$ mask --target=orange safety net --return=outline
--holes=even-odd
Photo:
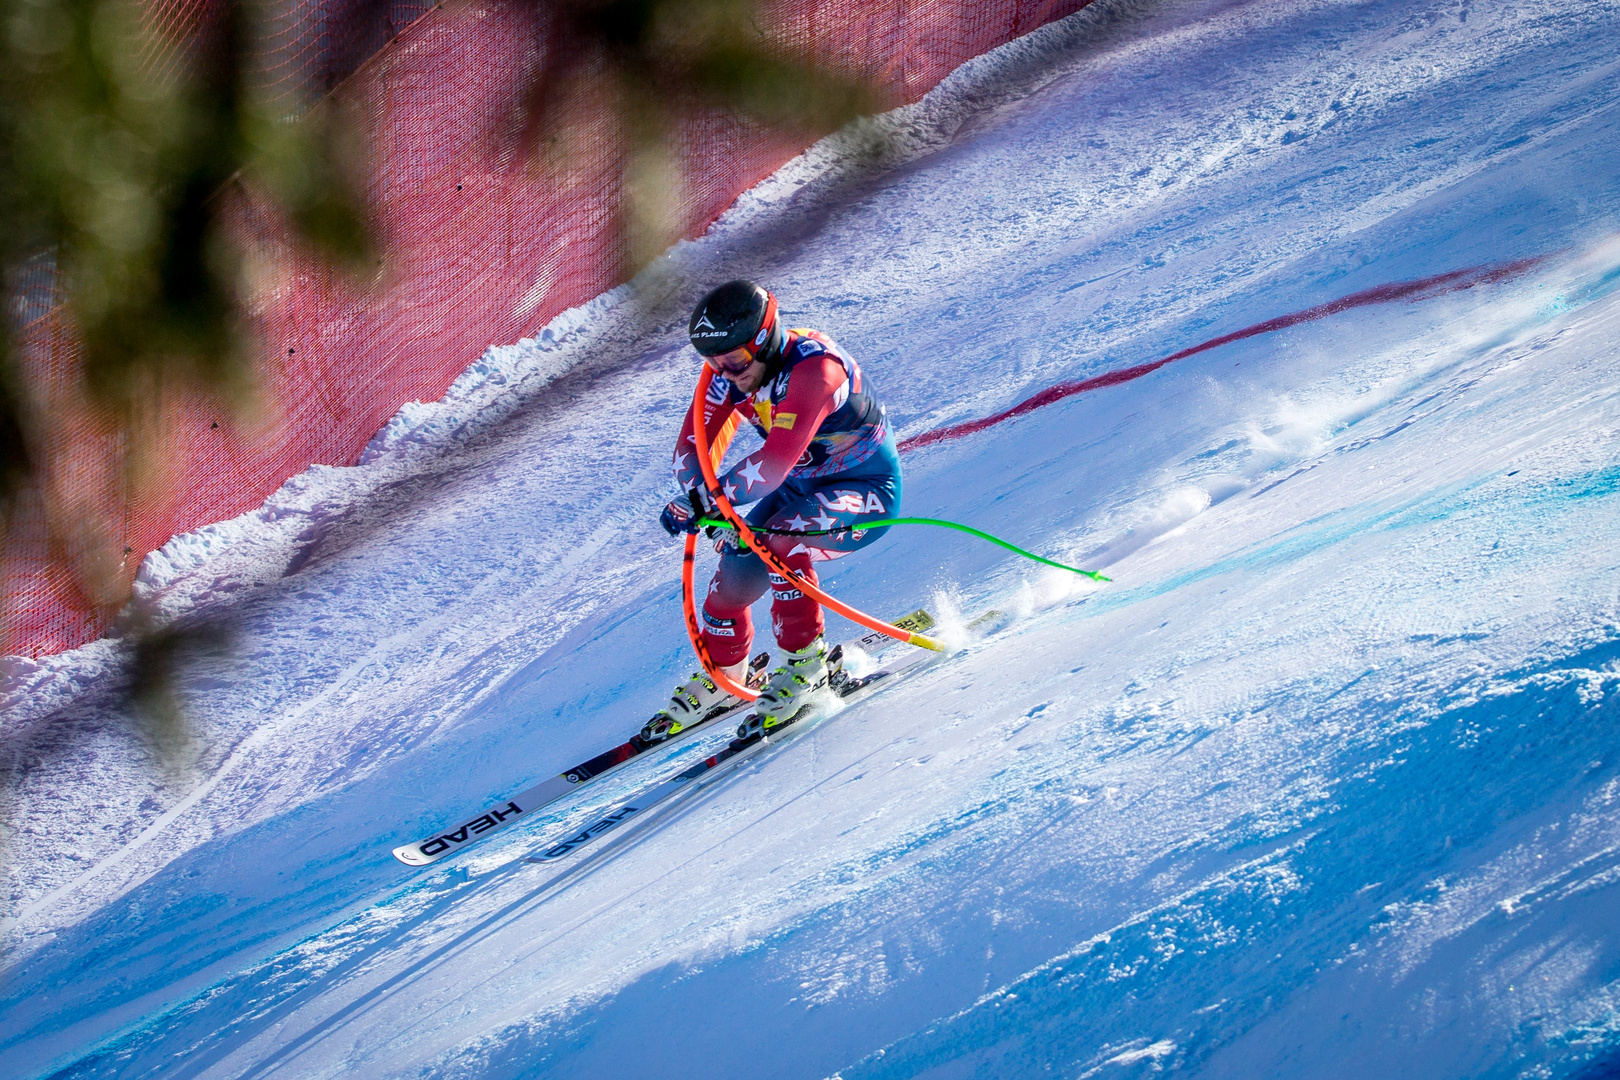
[[[301,101],[346,77],[335,93],[362,106],[371,128],[368,194],[387,240],[387,259],[369,284],[347,282],[299,249],[273,214],[244,189],[233,196],[238,228],[262,258],[264,284],[252,310],[262,344],[259,382],[272,414],[251,430],[239,430],[200,401],[175,400],[150,419],[163,434],[164,496],[131,499],[124,487],[123,445],[83,407],[78,355],[64,312],[53,306],[21,328],[23,380],[36,396],[56,400],[51,427],[34,440],[46,483],[19,503],[0,561],[5,607],[0,652],[41,656],[81,645],[108,631],[117,601],[145,555],[176,534],[253,509],[285,480],[312,464],[351,465],[376,431],[407,401],[437,399],[488,346],[532,335],[550,319],[627,279],[629,266],[618,227],[620,142],[610,137],[577,146],[566,183],[490,147],[541,56],[533,21],[519,8],[492,0],[461,0],[415,17],[426,5],[398,0],[359,19],[347,18],[339,0],[284,8],[284,31],[261,67],[276,90]],[[777,0],[762,7],[760,26],[777,49],[878,84],[892,105],[916,100],[965,60],[1085,6],[1090,0]],[[677,140],[682,177],[681,232],[696,237],[744,191],[804,149],[808,138],[773,134],[719,111],[686,120]],[[156,0],[153,21],[181,29],[211,0]],[[59,508],[50,520],[75,522],[72,536],[47,531],[47,502]],[[603,108],[602,125],[610,135],[615,118]],[[363,64],[355,57],[386,43]]]

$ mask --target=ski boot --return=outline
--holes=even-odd
[[[741,699],[724,691],[701,669],[676,688],[668,705],[653,716],[637,736],[644,747],[656,744],[723,714],[741,704]],[[733,680],[756,689],[763,681],[763,671],[769,660],[769,653],[761,653],[751,662],[720,669]]]
[[[738,738],[744,740],[766,734],[797,719],[808,706],[811,697],[829,684],[829,654],[824,639],[819,637],[803,649],[786,654],[783,664],[774,671],[755,703],[753,713],[738,727]]]

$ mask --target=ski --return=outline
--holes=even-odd
[[[671,746],[695,734],[707,724],[725,720],[746,711],[748,703],[742,702],[686,726],[678,733],[654,743],[646,742],[638,732],[625,742],[574,766],[520,793],[500,806],[488,809],[454,829],[419,842],[394,848],[393,855],[410,867],[427,865],[513,822],[562,798],[590,782],[600,778],[643,753],[654,748]],[[769,661],[769,653],[761,653],[751,662],[748,679],[751,688],[757,679],[762,684],[762,674]]]
[[[802,720],[809,719],[817,712],[812,704],[774,728],[768,734],[756,733],[734,739],[723,749],[646,790],[579,831],[525,859],[532,863],[545,863],[566,857],[635,817],[641,815],[688,789],[693,782],[721,769],[738,766]],[[859,679],[846,680],[847,690],[834,690],[843,698],[851,695],[894,672],[885,668]],[[906,656],[906,667],[922,662],[926,656]]]
[[[748,710],[749,703],[743,702],[686,727],[677,735],[650,744],[636,734],[629,740],[587,760],[461,822],[456,828],[393,849],[394,858],[411,867],[426,866],[477,842],[615,770],[648,750],[665,748]],[[933,626],[935,619],[923,608],[894,621],[899,628],[922,632]],[[875,655],[894,643],[893,639],[872,632],[849,643]],[[770,654],[762,653],[750,664],[749,683],[762,676]]]
[[[732,740],[726,747],[646,790],[589,825],[524,860],[531,863],[545,863],[564,858],[633,819],[642,816],[659,805],[692,788],[695,781],[738,767],[802,721],[813,721],[819,711],[811,704],[767,733],[753,733]],[[829,678],[829,688],[841,698],[848,699],[874,684],[923,665],[934,657],[921,653],[911,653],[862,677],[849,676],[841,670],[842,649],[840,645],[828,655],[835,669]],[[987,631],[1004,618],[1004,612],[993,610],[981,615],[968,624],[967,630]],[[903,629],[925,630],[927,625],[909,627],[897,622]]]
[[[763,735],[752,735],[746,738],[733,739],[725,748],[651,788],[581,830],[536,854],[525,858],[530,863],[545,863],[566,857],[592,841],[611,831],[638,814],[642,814],[686,789],[689,784],[713,771],[722,765],[755,752],[766,744],[767,740]],[[773,730],[773,735],[797,721],[796,717]]]

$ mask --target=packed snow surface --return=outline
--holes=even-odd
[[[159,755],[120,714],[118,642],[6,669],[10,912],[0,1008],[4,1076],[325,1077],[1129,1077],[1176,1069],[1213,1077],[1592,1077],[1620,1069],[1620,7],[1614,0],[1101,0],[1086,11],[967,66],[921,104],[824,143],[750,194],[706,237],[532,341],[493,350],[441,402],[406,408],[353,469],[311,469],[253,514],[172,542],[142,570],[146,599],[169,614],[233,626],[231,651],[192,670],[182,688],[193,727]],[[745,274],[778,290],[793,324],[825,328],[859,357],[902,437],[991,414],[1049,386],[1145,363],[1210,338],[1379,285],[1538,257],[1534,270],[1422,300],[1358,308],[1231,344],[906,457],[905,513],[959,520],[1114,579],[1100,587],[942,530],[902,529],[824,574],[831,591],[879,615],[932,605],[959,649],[773,747],[742,770],[558,864],[524,858],[724,741],[719,731],[637,764],[446,862],[411,872],[389,855],[630,735],[692,665],[680,618],[677,547],[654,524],[694,370],[683,315],[707,284]],[[978,637],[959,626],[992,606],[1010,618]]]

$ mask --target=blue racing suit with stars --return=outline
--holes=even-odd
[[[779,367],[753,395],[746,395],[721,375],[713,378],[705,405],[705,429],[712,443],[734,414],[741,413],[763,437],[763,445],[717,479],[728,498],[739,508],[752,504],[744,519],[752,526],[775,530],[831,532],[820,536],[765,535],[760,538],[799,575],[817,584],[814,563],[836,558],[872,543],[888,530],[866,525],[899,515],[902,490],[899,457],[882,407],[871,393],[859,367],[831,338],[814,330],[788,330]],[[771,587],[773,632],[783,650],[802,650],[825,630],[821,605],[771,572],[755,554],[722,539],[720,561],[702,608],[703,637],[715,663],[728,668],[748,658],[754,636],[749,607]],[[689,413],[673,456],[676,480],[687,488],[702,487]]]

